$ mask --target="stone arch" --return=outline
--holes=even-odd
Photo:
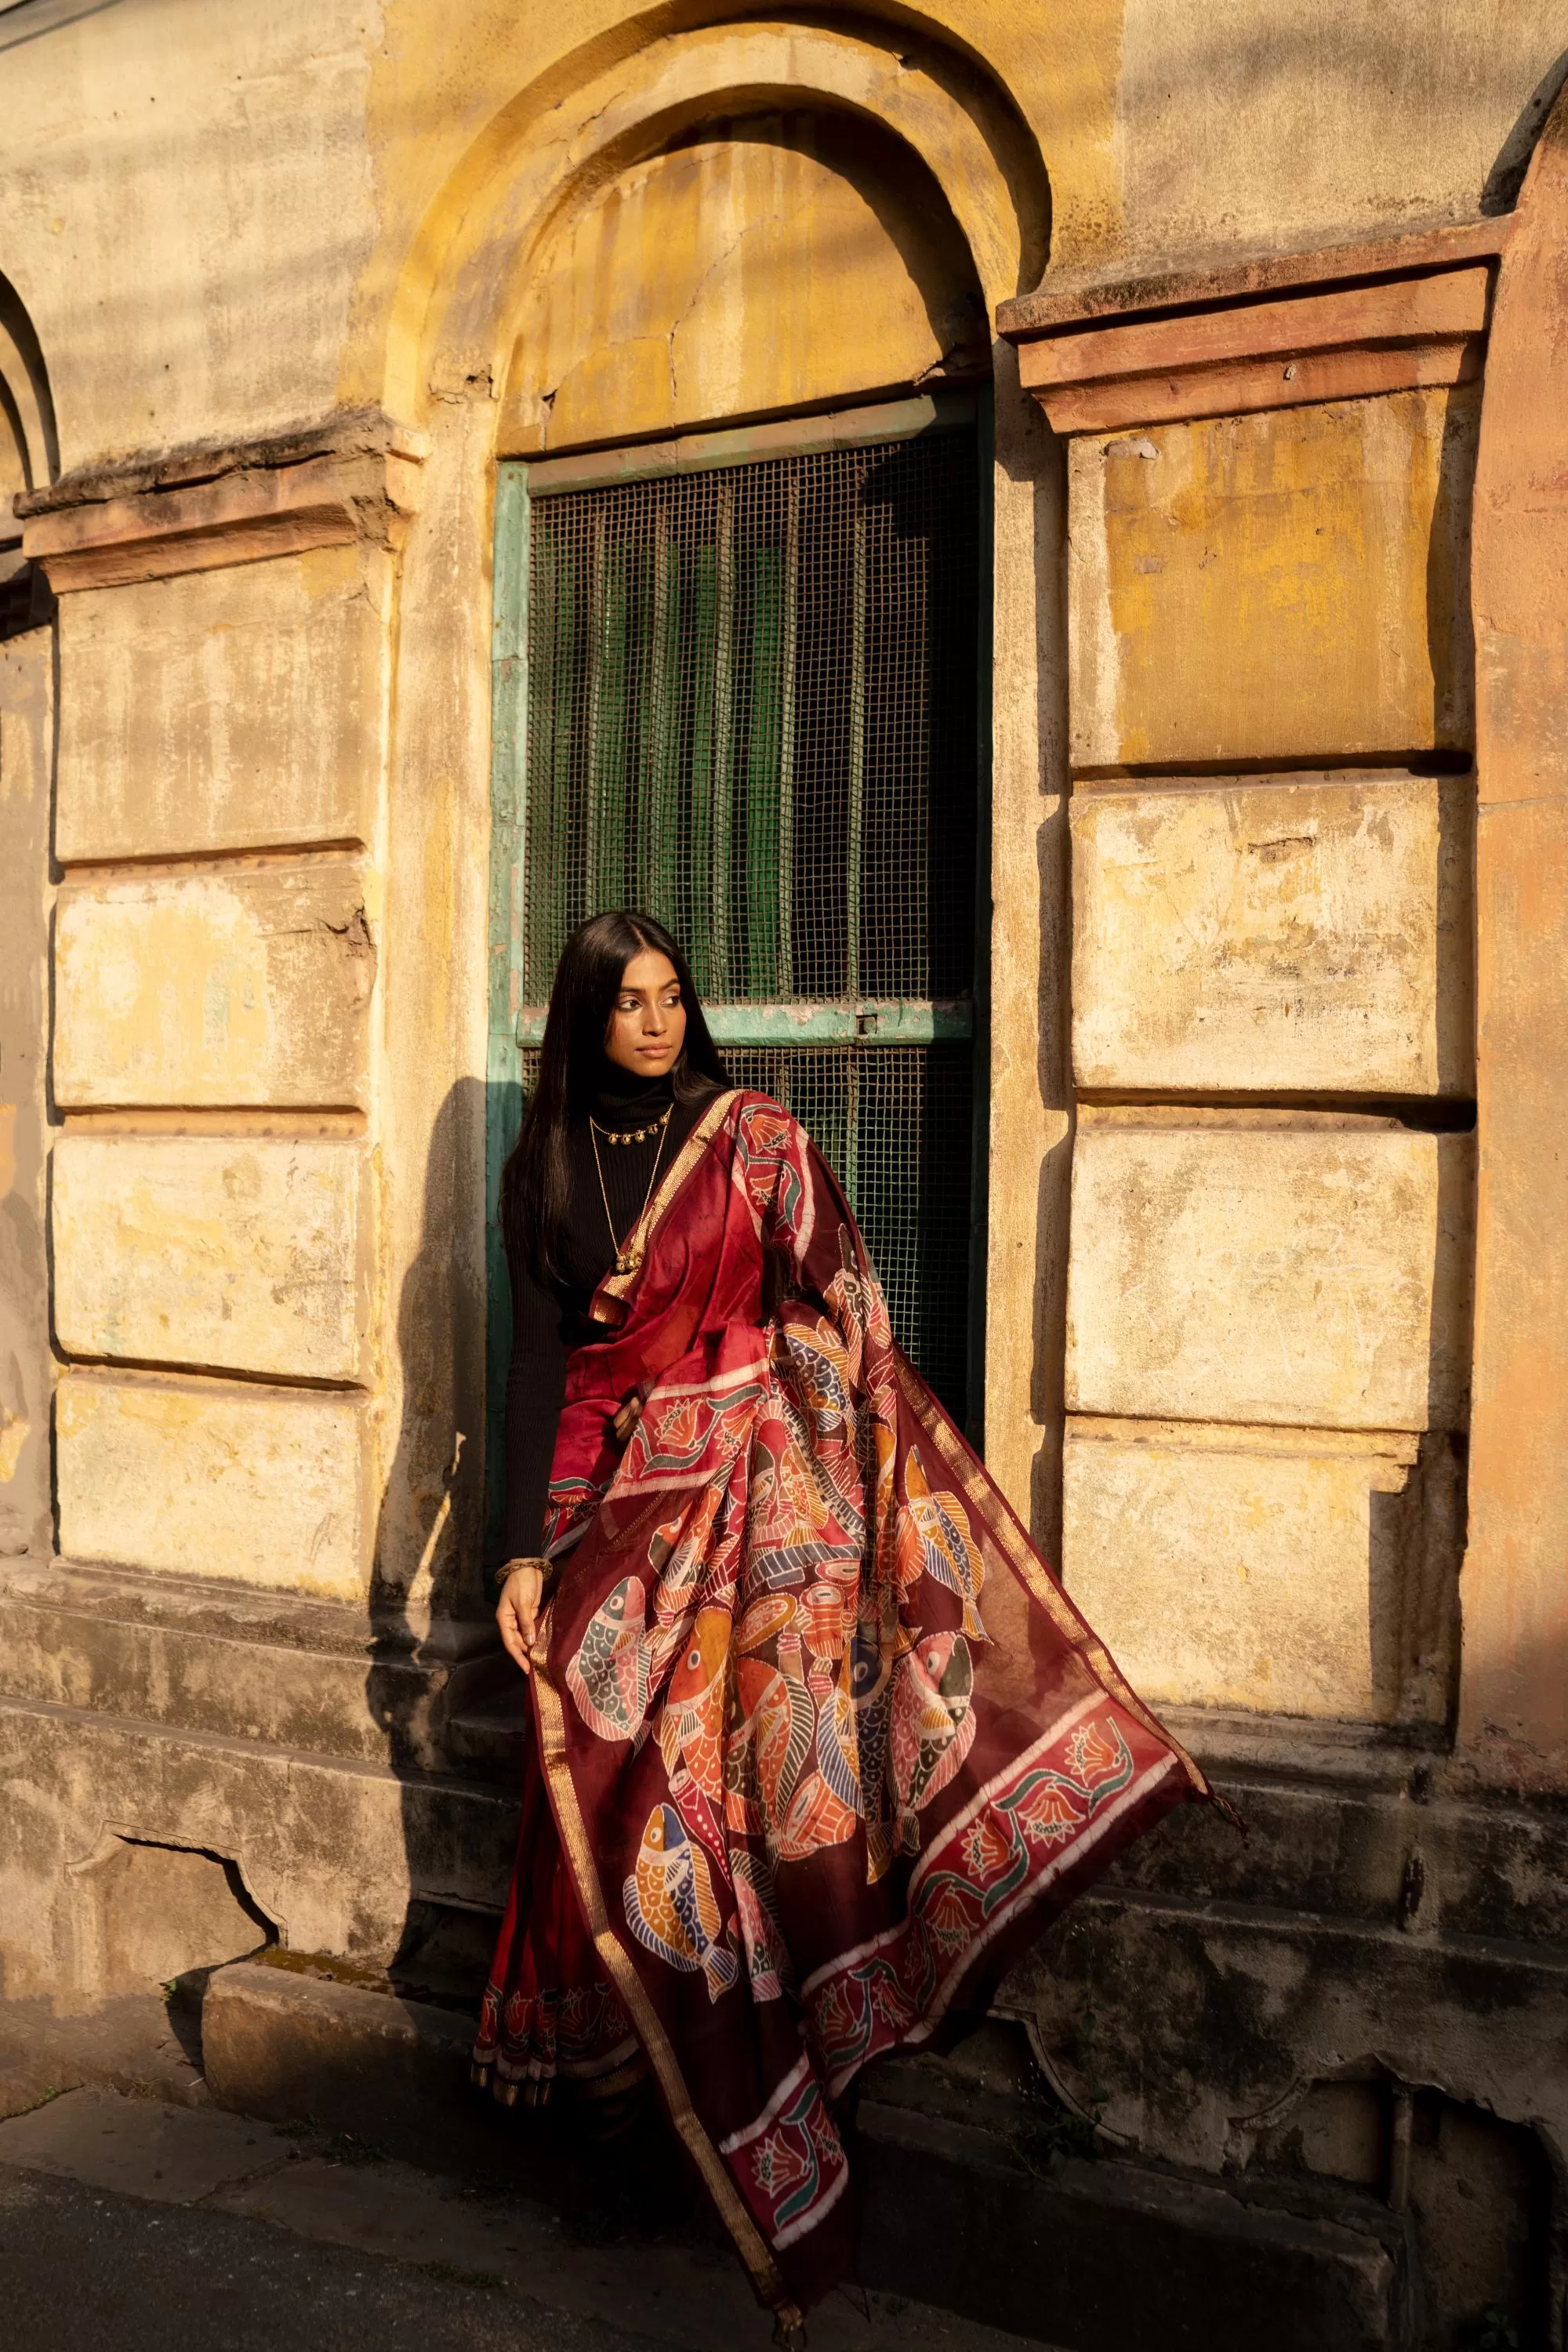
[[[515,325],[501,394],[499,446],[509,455],[666,434],[702,425],[831,404],[990,371],[991,330],[969,246],[929,167],[876,121],[811,108],[746,114],[699,123],[601,184],[543,239]]]
[[[1532,160],[1500,272],[1487,362],[1474,504],[1472,589],[1477,661],[1478,1224],[1469,1542],[1462,1575],[1461,1739],[1493,1778],[1559,1788],[1568,1781],[1568,1161],[1561,1141],[1568,1111],[1568,446],[1562,393],[1568,377],[1568,95],[1559,96]]]
[[[10,470],[0,476],[0,499],[8,499],[17,488],[35,490],[54,478],[58,469],[58,454],[52,399],[43,354],[26,310],[10,280],[0,275],[0,466],[15,471],[20,483],[12,481]],[[5,517],[5,531],[9,532],[10,517]]]
[[[540,119],[525,92],[489,126],[433,203],[410,253],[392,310],[384,397],[390,412],[408,418],[424,412],[430,394],[497,383],[505,370],[508,334],[542,253],[565,219],[626,167],[666,149],[699,123],[810,108],[854,118],[910,148],[938,185],[969,247],[986,310],[1037,280],[1048,239],[1049,194],[1042,157],[1008,95],[991,79],[933,43],[894,39],[891,28],[849,16],[831,26],[742,22],[714,26],[656,40],[580,86]]]
[[[24,305],[8,279],[0,275],[0,637],[36,620],[34,583],[20,551],[22,527],[12,510],[15,498],[45,486],[58,474],[58,455],[52,401],[42,352]]]

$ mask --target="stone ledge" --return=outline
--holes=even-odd
[[[471,1616],[438,1614],[426,1604],[403,1604],[387,1596],[367,1612],[353,1605],[196,1576],[104,1566],[54,1557],[26,1556],[0,1560],[0,1597],[10,1594],[37,1605],[217,1635],[229,1640],[263,1642],[294,1649],[364,1657],[374,1652],[417,1653],[425,1660],[458,1661],[494,1654],[498,1643],[490,1612]]]
[[[56,593],[168,577],[363,540],[391,550],[400,546],[419,496],[419,472],[427,448],[424,439],[374,412],[359,412],[253,445],[207,445],[121,466],[87,469],[16,500],[25,555],[43,567]]]
[[[999,305],[995,317],[999,333],[1012,341],[1085,325],[1098,318],[1110,321],[1260,301],[1288,291],[1363,285],[1500,258],[1513,231],[1513,218],[1506,215],[1458,224],[1440,224],[1381,239],[1282,253],[1275,249],[1238,258],[1228,247],[1194,254],[1174,267],[1167,263],[1142,271],[1097,268],[1049,276],[1039,289]]]
[[[202,2045],[207,2086],[218,2105],[281,2124],[308,2118],[379,2143],[406,2138],[414,2117],[424,2145],[436,2117],[462,2114],[474,2023],[443,2009],[399,1999],[385,1990],[297,1974],[260,1964],[239,1963],[214,1972],[202,2008]]]
[[[1054,429],[1062,434],[1105,433],[1133,426],[1303,406],[1469,381],[1479,373],[1495,270],[1510,224],[1503,220],[1447,227],[1368,244],[1235,263],[1226,257],[1156,276],[1072,281],[1000,306],[998,331],[1019,347],[1021,382],[1040,402]]]
[[[420,460],[429,453],[426,437],[373,407],[345,411],[250,441],[208,440],[71,470],[47,485],[17,494],[14,509],[20,520],[150,491],[204,485],[247,468],[287,467],[326,455],[378,455],[386,451]]]
[[[354,1608],[235,1590],[184,1579],[23,1562],[0,1562],[0,1689],[10,1696],[302,1753],[437,1772],[468,1751],[447,1737],[453,1706],[470,1708],[512,1675],[488,1622],[438,1621],[425,1638],[400,1618],[371,1616]]]
[[[468,2074],[479,2001],[468,2014],[380,1989],[266,1963],[239,1962],[213,1973],[203,2007],[203,2050],[208,2092],[220,2107],[284,2125],[310,2124],[426,2167],[522,2189],[614,2233],[613,2207],[625,2199],[643,2203],[640,2224],[668,2242],[729,2246],[673,2142],[657,2127],[626,2144],[614,2158],[578,2144],[552,2110],[509,2112],[472,2090]]]
[[[856,2154],[866,2206],[860,2280],[1081,2352],[1167,2352],[1201,2315],[1209,2352],[1252,2352],[1265,2339],[1286,2352],[1377,2352],[1394,2343],[1405,2255],[1399,2224],[1363,2198],[1338,2197],[1331,2218],[1242,2200],[1218,2186],[1118,2162],[1070,2162],[1043,2179],[1020,2158],[1006,2136],[864,2096],[859,2105]],[[214,1973],[203,2014],[207,2084],[219,2105],[282,2124],[303,2121],[465,2171],[489,2154],[485,2119],[466,2087],[470,2021],[420,2002],[264,1964],[239,1963]],[[530,2146],[558,2197],[571,2155],[545,2130],[512,2144],[514,2164]],[[705,2215],[689,2200],[684,2217],[692,2237],[704,2235]]]
[[[1489,307],[1491,271],[1480,266],[1323,292],[1303,291],[1275,301],[1063,333],[1020,345],[1020,382],[1038,400],[1058,434],[1099,433],[1200,417],[1285,408],[1470,381],[1478,375]]]

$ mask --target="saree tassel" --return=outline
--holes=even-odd
[[[1236,1806],[1210,1785],[1207,1793],[1208,1800],[1219,1815],[1239,1836],[1244,1846],[1250,1845],[1250,1829],[1246,1818]]]
[[[518,2102],[520,2085],[514,2081],[497,2078],[493,2084],[493,2094],[499,2104],[510,2109],[515,2107]]]

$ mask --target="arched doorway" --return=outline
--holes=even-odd
[[[977,1423],[983,1193],[984,924],[977,919],[985,829],[989,357],[984,301],[965,243],[931,172],[890,134],[826,110],[700,123],[614,178],[558,232],[521,322],[504,401],[497,512],[489,1160],[492,1189],[513,1136],[561,942],[583,916],[607,903],[646,906],[684,937],[733,1076],[789,1102],[836,1164],[868,1234],[900,1339],[957,1417]],[[507,1342],[505,1272],[493,1247],[489,1321],[491,1414],[500,1402]]]

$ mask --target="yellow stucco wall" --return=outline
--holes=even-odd
[[[236,1576],[347,1594],[413,1574],[459,1428],[471,1442],[452,1543],[473,1550],[480,1380],[491,492],[496,455],[617,439],[871,394],[989,360],[994,383],[994,993],[988,1451],[1005,1484],[1055,1543],[1067,1428],[1066,1570],[1167,1695],[1384,1716],[1402,1704],[1366,1640],[1368,1580],[1394,1573],[1374,1496],[1436,1511],[1405,1444],[1461,1423],[1468,1169],[1461,1142],[1426,1132],[1174,1121],[1157,1139],[1074,1131],[1068,1012],[1080,1085],[1097,1093],[1463,1096],[1470,1084],[1465,787],[1404,765],[1436,750],[1459,766],[1472,741],[1465,540],[1478,394],[1466,386],[1089,437],[1065,460],[983,317],[1036,282],[1471,217],[1559,41],[1547,0],[1289,10],[1279,0],[1004,5],[733,21],[689,6],[304,7],[298,0],[243,22],[137,0],[5,54],[13,105],[0,145],[0,266],[27,302],[50,361],[66,467],[264,436],[372,403],[422,436],[420,507],[398,551],[365,541],[63,594],[56,1092],[68,1118],[108,1119],[59,1198],[65,1271],[107,1257],[104,1302],[79,1281],[65,1345],[100,1368],[72,1374],[60,1421],[63,1532],[85,1554],[200,1570],[208,1542]],[[1138,1515],[1218,1531],[1291,1512],[1316,1527],[1312,1599],[1262,1555],[1230,1664],[1205,1683],[1192,1627],[1158,1652],[1165,1554],[1126,1545]],[[297,1303],[270,1319],[257,1283],[286,1280],[306,1141],[336,1188]],[[286,1463],[313,1511],[252,1526],[249,1497]],[[1288,1364],[1268,1396],[1220,1379],[1263,1331]],[[1147,1333],[1181,1327],[1186,1370],[1152,1363]],[[146,1238],[174,1169],[169,1265]],[[1261,1454],[1235,1433],[1263,1420],[1300,1440]],[[258,1181],[241,1208],[227,1187],[245,1143]],[[1157,1305],[1119,1356],[1128,1295]]]
[[[604,0],[565,13],[539,0],[454,12],[420,0],[363,9],[292,0],[258,13],[191,12],[176,0],[138,0],[5,51],[6,120],[0,156],[1,259],[39,331],[51,366],[66,466],[190,440],[250,436],[383,392],[392,322],[408,271],[432,286],[476,194],[550,152],[584,90],[700,37],[717,12],[679,0],[638,13]],[[973,113],[1015,185],[1031,156],[1048,197],[1052,271],[1146,264],[1205,248],[1300,246],[1419,220],[1468,216],[1562,40],[1552,0],[1402,0],[1371,14],[1351,0],[1303,14],[1282,0],[1225,0],[1219,9],[1153,0],[1068,0],[1047,13],[1016,0],[950,0],[921,14],[833,11],[834,35],[910,85],[925,56]],[[1046,257],[1035,222],[1023,273],[1033,283]],[[784,28],[804,57],[807,27]]]

